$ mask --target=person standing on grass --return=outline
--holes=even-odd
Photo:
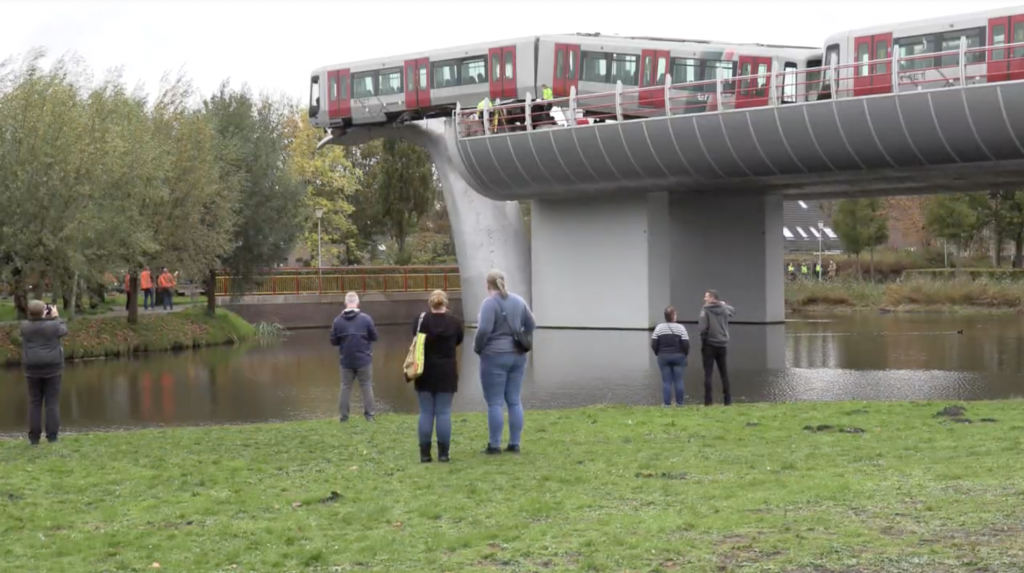
[[[151,271],[148,266],[144,266],[139,278],[140,288],[143,295],[144,303],[144,309],[147,310],[152,306],[155,310],[156,304],[154,293],[154,288]]]
[[[162,302],[164,310],[173,310],[174,287],[176,286],[176,281],[174,276],[170,273],[166,267],[162,267],[162,271],[158,278],[158,285],[162,294]]]
[[[489,441],[484,453],[490,455],[500,454],[504,419],[502,407],[507,406],[508,412],[509,440],[506,452],[519,453],[525,414],[520,400],[528,349],[521,346],[520,340],[531,336],[535,328],[535,320],[525,300],[507,290],[504,273],[493,269],[486,275],[487,296],[481,306],[473,349],[480,357],[480,379],[488,410]]]
[[[379,339],[372,317],[360,311],[358,293],[350,292],[345,295],[346,308],[333,322],[330,338],[331,344],[339,347],[341,374],[341,389],[339,401],[339,416],[341,422],[347,422],[349,415],[351,390],[355,381],[359,382],[361,391],[365,417],[367,421],[374,421],[374,399],[372,387],[372,344]]]
[[[663,387],[663,406],[671,406],[673,389],[677,406],[682,406],[684,402],[684,373],[690,349],[690,343],[688,333],[685,327],[677,322],[677,314],[673,306],[668,306],[664,312],[665,322],[657,325],[653,332],[651,344],[652,350],[656,357],[661,374]]]
[[[68,332],[65,322],[60,319],[57,308],[38,300],[32,300],[27,305],[29,320],[21,322],[20,333],[22,341],[22,364],[27,383],[29,399],[28,416],[29,431],[28,435],[31,445],[38,445],[42,434],[42,409],[45,404],[46,415],[45,426],[47,440],[52,443],[57,441],[60,424],[59,417],[59,403],[62,374],[64,367],[64,354],[61,340]]]
[[[418,428],[421,462],[427,463],[432,461],[431,454],[432,438],[436,422],[436,431],[438,451],[438,461],[448,463],[452,430],[451,414],[453,398],[458,388],[458,373],[457,348],[464,340],[464,329],[462,320],[448,312],[448,297],[443,290],[435,290],[429,297],[429,312],[417,317],[412,324],[413,336],[420,332],[425,334],[423,362],[423,372],[413,381],[419,403],[419,419]]]
[[[713,370],[716,363],[720,374],[725,405],[731,405],[732,401],[726,361],[729,338],[728,324],[735,312],[733,307],[720,300],[716,290],[708,290],[704,296],[704,306],[699,316],[698,329],[702,344],[702,359],[704,372],[705,406],[713,405],[713,389],[712,384]]]

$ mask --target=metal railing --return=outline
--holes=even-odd
[[[665,74],[663,85],[625,88],[620,80],[613,91],[581,94],[572,86],[568,97],[537,101],[527,92],[524,101],[503,104],[499,99],[493,106],[485,100],[483,108],[465,110],[458,106],[453,114],[458,138],[468,138],[556,127],[574,127],[598,121],[615,121],[781,105],[929,89],[936,89],[1024,79],[1024,42],[994,46],[967,48],[967,37],[961,37],[960,49],[901,57],[898,43],[892,47],[892,56],[882,59],[839,64],[835,62],[822,67],[778,71],[778,59],[772,59],[770,69],[763,73],[726,77],[720,68],[716,79],[672,84],[671,74]],[[941,65],[916,65],[928,59]]]
[[[256,277],[244,290],[245,294],[254,295],[339,294],[350,292],[364,293],[429,292],[438,289],[448,292],[462,290],[458,267],[445,266],[441,267],[363,267],[313,268],[278,268]],[[219,275],[216,282],[217,294],[227,296],[233,293],[233,283],[238,277]]]

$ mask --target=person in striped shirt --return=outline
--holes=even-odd
[[[675,308],[669,305],[664,312],[665,322],[657,325],[652,336],[651,347],[656,357],[661,374],[663,386],[663,401],[665,406],[670,406],[672,402],[672,394],[674,388],[676,404],[681,407],[684,401],[684,373],[690,348],[690,343],[688,333],[685,327],[677,322],[677,317]]]

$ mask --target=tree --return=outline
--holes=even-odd
[[[333,145],[316,152],[316,146],[322,134],[310,125],[305,116],[305,109],[296,110],[289,122],[289,168],[293,177],[305,185],[305,194],[302,221],[304,241],[314,254],[318,250],[318,222],[314,214],[317,208],[323,209],[323,215],[320,221],[321,242],[334,245],[347,243],[358,232],[350,217],[354,209],[349,199],[360,191],[361,175],[350,162],[345,148]]]
[[[377,143],[379,147],[377,159],[370,170],[369,184],[372,188],[380,211],[380,218],[391,237],[396,241],[398,250],[395,263],[402,264],[411,258],[406,248],[406,240],[414,228],[418,218],[429,211],[439,195],[432,163],[428,152],[422,147],[397,139],[385,139]]]
[[[837,201],[834,206],[831,217],[833,227],[841,242],[845,251],[857,258],[857,274],[861,275],[859,254],[866,250],[871,251],[871,275],[873,280],[874,276],[873,261],[873,249],[888,240],[888,221],[883,209],[881,200],[874,198],[846,199]]]
[[[976,194],[941,194],[930,197],[925,212],[925,226],[933,236],[954,243],[959,254],[970,244],[975,240],[986,223],[983,216],[979,216],[986,208],[987,196]]]

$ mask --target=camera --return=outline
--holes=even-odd
[[[53,307],[52,305],[48,304],[46,304],[44,313],[44,317],[52,317]]]

